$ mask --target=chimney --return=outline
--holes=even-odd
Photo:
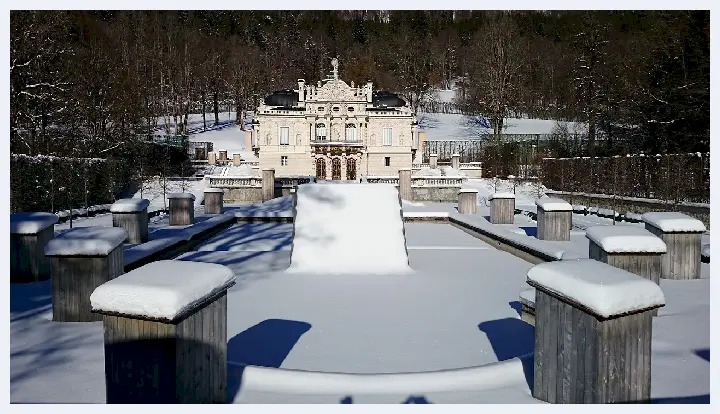
[[[366,101],[369,103],[373,102],[372,101],[372,91],[373,93],[372,82],[370,81],[368,81],[366,85]]]
[[[304,95],[305,89],[305,83],[304,79],[298,79],[298,84],[299,102],[304,102],[305,100],[305,93]]]

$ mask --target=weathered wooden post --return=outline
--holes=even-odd
[[[104,284],[95,289],[90,298],[94,314],[102,317],[105,332],[104,341],[106,396],[106,403],[226,403],[227,373],[227,289],[235,283],[235,277],[230,269],[222,265],[187,261],[158,261],[143,266]]]
[[[169,206],[170,226],[177,226],[192,225],[194,222],[194,206],[195,196],[190,193],[172,193],[168,195]]]
[[[649,402],[651,387],[651,363],[652,313],[665,304],[663,292],[657,284],[626,271],[589,259],[580,259],[544,263],[529,269],[527,283],[535,288],[535,321],[534,376],[533,397],[549,403],[578,403],[593,404],[604,403]]]
[[[451,167],[456,170],[459,170],[460,166],[460,155],[456,153],[454,154],[452,154],[451,163]]]
[[[490,222],[493,224],[514,224],[515,194],[511,193],[494,193],[489,196],[490,206]]]
[[[411,185],[412,181],[411,178],[412,168],[400,168],[398,174],[399,172],[399,190],[401,199],[409,201],[413,200],[412,199],[412,190]]]
[[[215,152],[209,152],[208,157],[208,164],[211,165],[216,165],[217,163],[217,156]]]
[[[469,188],[464,188],[459,190],[458,195],[458,212],[461,214],[476,214],[477,210],[477,198],[478,190]]]
[[[241,164],[241,158],[240,154],[233,154],[233,165],[236,166],[240,166]]]
[[[215,188],[209,187],[204,190],[204,208],[205,214],[222,214],[224,206],[223,205],[224,190],[220,188]]]
[[[123,243],[127,237],[125,229],[117,227],[83,227],[69,230],[50,240],[45,248],[45,255],[51,259],[51,275],[53,320],[61,322],[85,322],[101,320],[99,315],[91,313],[90,296],[98,286],[115,278],[124,273],[124,258]]]
[[[122,199],[117,201],[111,206],[110,210],[112,214],[113,227],[120,227],[126,230],[128,236],[127,243],[134,244],[140,244],[148,241],[148,212],[149,200],[132,198],[128,199]]]
[[[14,213],[10,215],[10,260],[11,264],[10,283],[20,283],[42,281],[50,278],[50,261],[46,256],[44,250],[46,245],[54,237],[54,226],[58,221],[58,216],[54,214],[41,212]]]
[[[572,205],[562,199],[554,198],[543,198],[541,199],[536,199],[535,203],[537,207],[537,238],[541,240],[558,241],[570,241],[570,233],[572,226]]]
[[[437,161],[438,155],[436,154],[430,154],[429,158],[430,168],[433,169],[437,169]]]
[[[521,319],[530,325],[535,326],[535,288],[527,288],[521,291],[519,295],[519,300],[521,307]]]
[[[272,168],[262,168],[262,201],[264,202],[275,198],[275,170]]]
[[[225,149],[220,149],[219,152],[219,160],[222,164],[226,164],[228,160],[227,155],[227,150]]]
[[[702,247],[701,243],[702,235],[707,229],[701,221],[678,212],[651,212],[641,215],[646,229],[661,239],[667,245],[667,252],[662,256],[661,273],[660,278],[680,280],[687,279],[698,279],[701,275],[701,258]]]
[[[665,243],[659,238],[642,228],[635,226],[594,226],[586,228],[586,236],[589,240],[589,258],[636,274],[659,284],[662,267],[662,256],[667,250]]]

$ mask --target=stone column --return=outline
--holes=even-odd
[[[665,296],[658,285],[626,271],[589,259],[578,259],[545,263],[532,267],[527,274],[527,284],[535,288],[535,329],[533,398],[550,403],[585,404],[649,402],[651,395],[652,312],[665,305]]]
[[[272,168],[262,168],[262,192],[263,196],[262,198],[263,202],[270,200],[275,198],[275,170]]]
[[[195,196],[190,193],[172,193],[167,196],[169,203],[169,226],[183,226],[192,225],[194,222],[194,206]]]
[[[438,155],[436,154],[430,154],[430,168],[433,169],[437,169],[437,161]]]
[[[476,214],[477,210],[477,198],[478,190],[466,188],[467,189],[461,189],[458,194],[458,212],[461,214]]]
[[[460,155],[458,154],[454,154],[452,155],[451,164],[452,168],[456,170],[459,170],[460,166]]]
[[[209,152],[208,155],[208,164],[211,165],[216,165],[217,163],[217,156],[215,152]]]
[[[412,201],[412,191],[411,182],[412,184],[411,176],[412,170],[409,168],[402,168],[398,170],[399,174],[399,190],[401,199],[408,201]]]
[[[490,222],[493,224],[514,224],[515,199],[515,194],[511,193],[494,193],[489,196],[490,206]]]
[[[219,151],[219,159],[222,163],[226,163],[228,159],[227,156],[227,150],[222,149],[220,150]]]
[[[204,191],[204,208],[205,214],[222,214],[223,210],[223,206],[224,190],[220,188],[206,188]]]
[[[233,154],[233,165],[236,166],[240,166],[241,162],[241,158],[240,154]]]

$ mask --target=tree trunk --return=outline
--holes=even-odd
[[[202,107],[203,128],[203,131],[206,131],[206,101],[205,90],[203,89],[201,93]]]
[[[218,126],[219,124],[219,109],[218,94],[217,90],[213,90],[213,107],[215,118],[215,124],[213,125]]]

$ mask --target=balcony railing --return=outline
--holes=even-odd
[[[411,176],[411,187],[461,187],[462,185],[467,179],[466,177],[456,176],[435,176],[431,177],[415,176]],[[387,184],[392,184],[399,185],[399,176],[367,176],[366,179],[368,183]]]
[[[310,141],[311,145],[328,145],[326,146],[335,145],[358,146],[364,146],[363,142],[359,140],[341,140],[335,139],[329,140],[319,139],[315,139]]]

